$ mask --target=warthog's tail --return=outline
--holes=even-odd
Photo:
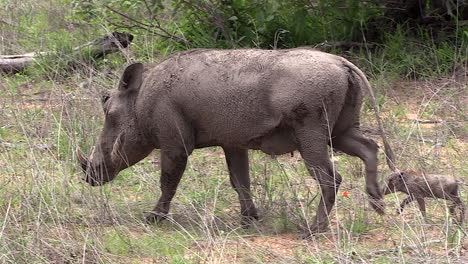
[[[372,104],[375,114],[381,136],[383,141],[384,147],[384,152],[386,156],[386,161],[388,166],[392,171],[396,171],[395,160],[394,152],[390,146],[386,137],[386,133],[381,119],[374,94],[371,86],[369,82],[363,72],[353,64],[345,59],[342,59],[343,64],[359,76],[367,88],[369,92]]]

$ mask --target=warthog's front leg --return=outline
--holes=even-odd
[[[403,212],[404,208],[406,205],[414,200],[414,196],[411,195],[409,196],[403,200],[401,204],[400,203],[400,208],[397,209],[397,214],[401,214]]]
[[[161,168],[160,187],[162,193],[158,202],[156,206],[150,214],[145,218],[149,222],[157,222],[165,218],[169,210],[171,201],[174,196],[176,192],[177,187],[180,181],[186,166],[187,162],[187,154],[184,152],[174,152],[161,150]]]

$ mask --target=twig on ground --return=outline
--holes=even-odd
[[[397,252],[401,250],[416,250],[429,245],[434,244],[441,243],[444,241],[440,240],[432,240],[424,242],[417,246],[409,246],[395,247],[387,249],[383,249],[375,251],[369,254],[369,257],[374,257],[387,253],[393,252]]]
[[[28,147],[35,148],[41,150],[47,150],[52,148],[52,145],[48,144],[40,143],[34,143],[30,144],[22,143],[13,143],[4,141],[0,141],[0,147],[11,148],[24,148]]]
[[[423,124],[436,124],[441,123],[444,121],[442,120],[433,120],[419,119],[415,118],[417,119],[410,119],[408,120]]]
[[[17,28],[25,29],[25,27],[18,25],[13,24],[6,21],[0,19],[0,24],[2,24],[6,25],[10,27]]]

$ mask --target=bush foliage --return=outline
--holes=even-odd
[[[129,30],[137,36],[147,36],[135,49],[136,55],[143,58],[158,53],[167,54],[177,50],[193,48],[239,48],[252,47],[269,49],[308,46],[339,52],[353,48],[360,56],[364,55],[367,59],[362,67],[375,65],[374,71],[390,70],[399,75],[409,77],[416,77],[449,73],[459,64],[466,64],[468,28],[458,23],[464,19],[467,8],[461,5],[441,5],[446,0],[424,1],[400,0],[400,7],[395,6],[395,1],[319,0],[182,0],[167,1],[159,0],[134,1],[130,0],[95,1],[83,0],[71,0],[73,11],[71,18],[75,22],[86,21],[97,28],[102,27],[117,30]]]
[[[113,31],[126,31],[136,36],[132,50],[138,60],[147,61],[180,50],[195,48],[246,48],[250,47],[271,49],[310,46],[343,55],[359,57],[359,67],[368,68],[368,72],[378,73],[390,71],[396,75],[407,77],[417,77],[451,73],[459,65],[466,66],[468,35],[467,15],[468,11],[467,4],[460,1],[442,0],[421,1],[417,0],[368,1],[348,0],[133,0],[54,0],[38,11],[26,2],[22,4],[24,11],[36,13],[33,17],[20,16],[19,27],[13,30],[20,33],[16,43],[21,43],[26,51],[37,49],[59,50],[72,44],[87,42],[99,35]],[[14,8],[5,4],[5,14]]]

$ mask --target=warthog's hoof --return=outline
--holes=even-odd
[[[259,219],[258,215],[252,215],[248,216],[243,216],[241,217],[241,221],[240,223],[243,228],[247,228],[251,226],[254,222],[259,220]]]
[[[162,221],[167,219],[167,214],[166,214],[159,212],[149,212],[145,218],[146,222],[150,224],[157,223],[163,222]]]
[[[315,235],[328,232],[330,231],[328,224],[323,224],[319,225],[316,225],[312,227],[308,230],[303,233],[299,238],[300,239],[309,239]]]
[[[384,203],[383,199],[369,199],[369,201],[371,206],[378,214],[383,215],[385,214],[384,207]]]

